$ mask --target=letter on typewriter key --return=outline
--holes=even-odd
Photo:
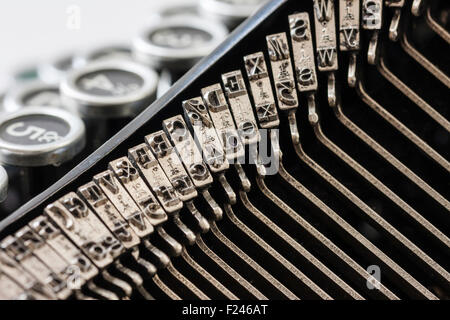
[[[91,182],[82,186],[78,190],[78,194],[89,204],[91,208],[100,218],[110,230],[121,242],[125,248],[130,248],[138,245],[140,241],[138,237],[131,228],[125,219],[117,210],[104,193],[99,186],[92,182]]]
[[[99,186],[109,199],[130,225],[134,232],[140,237],[144,237],[152,233],[154,229],[150,222],[125,189],[111,170],[108,170],[94,176],[94,180],[98,186]]]
[[[278,33],[266,37],[274,82],[278,101],[278,105],[281,110],[287,110],[298,107],[298,99],[294,81],[294,76],[286,34],[284,33]]]
[[[245,66],[248,78],[250,83],[250,87],[255,105],[256,113],[261,127],[267,129],[277,127],[279,124],[278,112],[276,107],[266,63],[262,52],[258,52],[244,57]]]
[[[215,173],[223,171],[229,168],[229,164],[223,151],[222,146],[216,131],[215,130],[211,119],[206,107],[201,97],[197,97],[182,102],[183,110],[188,123],[192,126],[195,135],[195,139],[198,143],[199,147],[203,154],[203,158],[208,165],[211,171]]]
[[[167,213],[171,213],[179,211],[182,208],[183,204],[179,197],[178,192],[173,187],[160,165],[146,144],[141,144],[128,150],[129,158],[135,166],[141,173],[144,178],[150,186]]]
[[[99,219],[99,218],[92,213],[88,207],[75,193],[71,192],[56,202],[46,207],[45,212],[63,231],[78,247],[82,248],[85,254],[95,263],[98,268],[102,268],[112,263],[113,259],[122,253],[123,249],[122,245],[113,235]]]
[[[362,25],[363,29],[370,30],[381,30],[382,20],[383,0],[363,0],[362,5]]]
[[[219,83],[206,87],[201,90],[203,98],[208,109],[209,114],[226,154],[228,161],[231,161],[245,156],[245,151],[241,142],[224,94]]]
[[[317,90],[317,79],[312,39],[311,34],[311,27],[309,17],[307,13],[303,12],[292,15],[289,16],[290,32],[296,76],[299,91],[302,92],[313,91]]]
[[[163,126],[168,135],[171,139],[175,147],[177,153],[184,164],[186,169],[192,180],[197,188],[203,188],[209,186],[213,181],[212,177],[206,165],[203,161],[202,156],[181,115],[179,115],[163,121]]]
[[[177,155],[166,134],[162,130],[146,136],[146,141],[150,148],[150,149],[158,160],[162,168],[177,192],[179,193],[179,196],[182,201],[187,201],[195,198],[198,194],[189,176],[186,172],[181,161]]]
[[[79,274],[85,282],[91,279],[98,274],[98,270],[84,254],[64,235],[58,227],[50,221],[48,217],[44,216],[41,216],[31,221],[29,225],[37,234],[45,240],[48,245],[52,248],[70,264],[70,268],[65,272],[79,272]]]
[[[314,12],[316,43],[317,58],[319,71],[330,71],[337,70],[338,66],[337,53],[337,47],[335,23],[334,0],[314,0]]]
[[[340,43],[340,50],[343,51],[359,50],[360,42],[360,34],[359,27],[360,21],[359,17],[360,13],[360,0],[340,0],[339,15],[339,21]]]
[[[237,70],[222,74],[222,80],[225,90],[240,137],[243,143],[252,145],[256,143],[260,140],[260,136],[253,110],[248,94],[242,74],[240,70]]]
[[[123,157],[109,163],[109,167],[115,174],[118,178],[142,211],[147,217],[153,226],[156,226],[167,220],[167,215],[158,201],[140,176],[137,168],[134,167],[127,157]]]

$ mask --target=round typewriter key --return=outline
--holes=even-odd
[[[51,62],[43,64],[39,66],[37,71],[39,78],[43,81],[47,83],[54,83],[52,84],[59,83],[63,79],[68,71],[74,68],[75,64],[74,63],[74,55],[66,55],[57,58]]]
[[[6,199],[8,186],[8,176],[5,169],[1,166],[0,167],[0,203],[4,201]]]
[[[118,118],[131,117],[137,115],[155,99],[158,77],[156,72],[146,67],[132,61],[121,59],[112,59],[91,63],[81,68],[72,71],[63,81],[60,86],[63,101],[66,106],[81,115],[84,118]]]
[[[221,43],[228,33],[227,29],[220,23],[198,17],[186,16],[175,16],[161,20],[156,20],[143,32],[133,41],[133,54],[136,59],[141,62],[149,65],[159,70],[166,68],[174,72],[184,72],[191,68],[197,61],[208,54]]]
[[[36,107],[29,107],[13,113],[7,114],[0,120],[0,162],[9,166],[37,167],[51,165],[57,166],[71,159],[83,149],[85,142],[85,131],[83,122],[79,118],[64,110],[54,108]]]
[[[256,12],[267,0],[200,0],[200,10],[204,15],[223,22],[225,24],[231,29],[233,29],[244,20]]]
[[[0,162],[8,172],[10,184],[11,198],[17,198],[13,203],[8,198],[6,211],[10,212],[16,209],[18,204],[22,204],[33,196],[45,189],[75,166],[79,159],[74,159],[83,149],[85,145],[85,128],[81,119],[64,110],[55,108],[31,106],[5,115],[0,119]]]
[[[49,84],[38,80],[36,81],[30,81],[19,84],[5,95],[4,102],[4,109],[8,112],[12,112],[27,106],[33,106],[54,107],[59,108],[63,106],[60,97],[58,85]]]
[[[89,137],[94,137],[90,140],[89,151],[93,151],[125,125],[135,116],[152,103],[156,97],[156,92],[158,81],[158,74],[146,66],[124,59],[110,59],[106,60],[93,62],[71,72],[60,85],[62,100],[66,108],[78,114],[84,119]]]

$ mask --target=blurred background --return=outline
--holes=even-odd
[[[17,0],[0,2],[0,36],[2,43],[0,66],[0,220],[50,186],[103,144],[156,99],[165,93],[184,73],[221,43],[231,31],[259,8],[267,0],[129,0],[125,1],[97,0],[43,0],[37,1]]]
[[[97,0],[93,1],[85,0],[70,1],[66,0],[42,0],[38,1],[20,0],[0,2],[0,38],[2,42],[0,65],[0,89],[6,88],[9,84],[14,73],[37,64],[44,63],[58,56],[78,51],[86,50],[92,47],[112,43],[130,42],[132,37],[143,27],[148,23],[152,16],[161,6],[191,3],[195,1],[181,0]]]

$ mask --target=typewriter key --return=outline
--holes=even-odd
[[[60,88],[63,103],[70,110],[79,115],[85,120],[88,135],[94,138],[89,147],[94,150],[125,125],[151,103],[155,99],[158,80],[158,76],[156,72],[144,66],[126,59],[109,59],[91,63],[68,74],[61,84]]]
[[[83,149],[85,143],[84,126],[81,120],[68,112],[63,110],[52,108],[31,107],[6,115],[0,122],[0,162],[7,165],[14,166],[41,167],[42,166],[53,165],[57,166],[71,159]]]
[[[94,62],[81,68],[74,70],[62,81],[60,88],[63,101],[69,109],[73,110],[84,118],[118,118],[131,117],[136,115],[151,103],[155,97],[158,79],[156,72],[137,63],[121,59]]]
[[[8,176],[5,169],[4,168],[0,166],[0,202],[2,202],[6,199],[8,186]]]
[[[10,191],[23,200],[27,200],[33,195],[47,187],[66,172],[67,167],[71,166],[70,161],[85,147],[85,128],[83,122],[75,116],[64,110],[54,108],[36,107],[30,107],[5,115],[0,121],[0,161],[7,169],[10,179]],[[63,168],[54,169],[54,166],[60,166],[65,163]]]
[[[6,94],[3,102],[5,111],[9,112],[13,112],[27,106],[37,106],[54,107],[58,108],[63,106],[60,97],[58,85],[50,84],[37,80],[35,81],[26,82],[18,85]]]
[[[227,25],[231,29],[235,28],[239,24],[258,10],[267,0],[200,0],[200,11],[204,14],[210,17],[221,21]]]
[[[151,24],[137,37],[133,40],[133,54],[136,59],[157,69],[167,68],[174,72],[179,72],[183,73],[189,69],[204,56],[210,53],[227,35],[227,30],[222,24],[198,17],[184,16],[176,16],[162,20],[156,20]]]

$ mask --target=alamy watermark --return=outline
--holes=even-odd
[[[196,146],[185,144],[183,148],[190,148],[199,147],[201,150],[201,158],[197,159],[199,155],[193,152],[181,152],[193,158],[188,161],[190,163],[206,162],[209,166],[219,167],[226,161],[230,164],[254,164],[263,169],[264,175],[274,175],[278,173],[279,169],[280,154],[279,147],[279,129],[259,129],[251,132],[245,129],[231,130],[223,130],[216,133],[213,126],[206,126],[200,121],[193,123],[194,128],[194,132],[202,132],[201,136],[196,134],[194,138]],[[179,126],[171,133],[178,141],[183,141],[190,132],[185,126]],[[257,133],[259,136],[258,143],[255,143],[246,145],[245,141],[253,138]],[[217,148],[218,143],[213,143],[218,136],[222,148]],[[243,154],[243,156],[237,157],[230,157],[229,154]],[[240,148],[245,148],[247,152],[240,152]]]

